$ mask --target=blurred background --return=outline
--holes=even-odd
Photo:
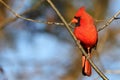
[[[19,18],[15,19],[15,16],[7,9],[0,2],[0,80],[102,80],[97,73],[93,70],[91,77],[86,77],[81,74],[81,53],[78,49],[69,33],[64,26],[56,25],[49,25],[42,23],[40,23],[32,22],[20,19]],[[119,80],[120,78],[120,20],[114,20],[109,26],[109,27],[99,32],[99,42],[98,40],[97,51],[93,50],[92,55],[93,55],[92,59],[93,61],[107,77],[111,80]],[[52,0],[55,5],[68,22],[70,22],[78,8],[82,6],[86,7],[87,12],[93,16],[95,20],[105,20],[103,21],[99,21],[95,22],[97,28],[100,28],[105,22],[107,20],[113,16],[114,14],[120,10],[120,0]],[[47,2],[46,0],[2,0],[6,3],[17,13],[27,18],[30,18],[35,20],[39,20],[47,22],[51,21],[52,22],[61,22],[61,21],[57,15],[50,6]]]

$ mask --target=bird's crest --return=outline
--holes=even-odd
[[[84,10],[85,12],[85,7],[83,6],[81,7],[80,7],[75,16],[77,17],[81,15]]]

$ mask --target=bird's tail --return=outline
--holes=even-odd
[[[89,62],[83,54],[82,57],[82,71],[83,75],[88,76],[90,76],[92,72],[90,63]],[[90,53],[88,53],[88,56],[90,56]]]

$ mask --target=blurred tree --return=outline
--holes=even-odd
[[[108,8],[109,0],[93,0],[94,2],[94,9],[95,7],[94,12],[94,18],[98,20],[103,20],[105,18],[106,14]]]
[[[6,19],[6,9],[4,5],[2,4],[0,4],[0,23]],[[8,4],[10,1],[11,0],[3,0],[4,2]]]

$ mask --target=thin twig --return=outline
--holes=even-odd
[[[100,31],[107,27],[109,25],[110,25],[111,22],[117,18],[118,20],[117,16],[120,14],[120,10],[114,15],[113,16],[113,17],[108,20],[103,26],[98,29],[98,31]]]
[[[100,20],[94,19],[95,22],[104,22],[106,20]]]
[[[47,22],[39,20],[35,20],[28,18],[26,18],[22,16],[21,15],[23,15],[29,12],[30,11],[36,9],[34,7],[31,9],[27,11],[20,15],[15,12],[14,10],[7,5],[4,1],[0,0],[1,3],[15,15],[15,18],[8,19],[4,22],[0,24],[0,30],[4,28],[4,26],[10,22],[14,21],[19,18],[25,20],[33,22],[41,23],[46,24],[50,24],[48,25],[52,24],[59,25],[63,26],[65,24],[58,22]],[[69,23],[69,24],[71,27],[72,28],[74,27]]]
[[[120,70],[105,70],[105,73],[110,74],[120,74]]]
[[[8,19],[1,24],[0,25],[1,26],[0,29],[3,29],[5,25],[6,24],[10,22],[14,21],[18,18],[23,19],[29,21],[40,23],[46,24],[50,24],[61,25],[65,25],[63,23],[55,22],[47,22],[39,20],[35,20],[28,18],[22,17],[21,15],[27,14],[29,12],[35,9],[36,8],[33,8],[27,11],[20,15],[16,13],[13,9],[8,6],[4,1],[0,0],[1,3],[8,9],[15,15],[15,18],[12,18]],[[38,7],[38,6],[37,5],[37,7]]]
[[[31,11],[32,11],[39,7],[39,5],[44,1],[42,0],[40,1],[35,4],[36,5],[31,8],[27,10],[20,15],[15,12],[16,11],[12,10],[13,9],[9,7],[4,1],[0,0],[0,1],[5,7],[11,11],[11,9],[13,14],[15,13],[15,14],[19,15],[19,16],[14,15],[16,16],[15,17],[6,19],[6,20],[1,22],[0,26],[0,30],[4,28],[5,26],[11,22],[16,21],[16,19],[20,18],[18,17],[22,15],[24,15],[30,12]],[[13,12],[14,12],[14,13],[13,13]]]
[[[51,6],[57,14],[62,21],[65,25],[65,26],[73,38],[78,47],[81,51],[86,57],[89,61],[91,65],[95,70],[104,80],[108,80],[108,79],[99,69],[91,60],[88,56],[86,52],[85,52],[83,48],[79,43],[73,33],[69,27],[69,26],[66,21],[61,14],[54,5],[51,0],[47,0],[47,1]]]

